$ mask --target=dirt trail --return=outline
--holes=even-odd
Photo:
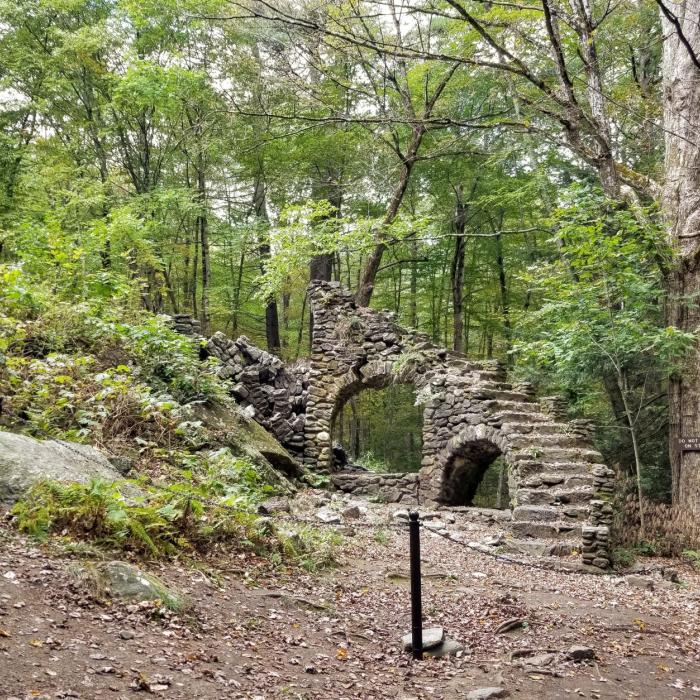
[[[231,555],[192,570],[179,563],[147,567],[191,599],[192,612],[180,617],[147,605],[99,604],[75,580],[70,559],[53,557],[4,525],[0,530],[0,698],[94,698],[135,699],[151,695],[174,699],[271,699],[464,698],[476,687],[503,686],[514,698],[700,698],[700,576],[683,568],[683,586],[671,586],[658,579],[656,591],[636,589],[620,578],[552,573],[505,564],[427,533],[423,539],[425,624],[439,624],[466,648],[458,657],[414,663],[399,647],[399,637],[410,627],[405,533],[388,530],[378,538],[362,527],[347,542],[341,567],[321,575],[275,570],[251,556]],[[564,653],[574,644],[593,648],[597,661],[589,663],[566,660]],[[515,617],[526,619],[526,626],[505,634],[495,634],[498,624]],[[474,539],[490,532],[470,524]],[[512,652],[531,655],[511,661]],[[528,657],[536,666],[523,666]]]

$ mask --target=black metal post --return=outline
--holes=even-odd
[[[412,511],[409,515],[410,561],[411,601],[412,625],[412,654],[414,659],[423,660],[422,616],[420,553],[420,532],[419,515],[417,511]]]

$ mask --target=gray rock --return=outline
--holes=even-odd
[[[40,441],[30,437],[6,432],[0,432],[0,503],[9,504],[14,502],[33,485],[39,481],[47,479],[66,482],[87,482],[94,478],[98,478],[110,481],[120,480],[121,475],[104,454],[89,446],[62,441],[52,440]]]
[[[446,637],[443,642],[438,646],[431,649],[426,649],[424,652],[426,656],[434,658],[440,658],[456,654],[459,652],[464,650],[464,646],[455,640]]]
[[[265,515],[270,515],[275,513],[290,512],[290,504],[289,499],[282,497],[275,497],[267,499],[258,506],[258,513]]]
[[[574,645],[569,648],[567,652],[567,657],[572,660],[575,661],[591,660],[595,658],[595,653],[593,649],[589,647],[581,645]]]
[[[361,514],[360,508],[356,505],[349,505],[343,509],[342,513],[342,517],[348,519],[356,519],[360,518]]]
[[[523,661],[524,664],[531,666],[538,667],[542,667],[550,665],[556,660],[556,655],[552,653],[544,653],[527,657]]]
[[[145,601],[161,601],[165,606],[174,610],[180,610],[188,607],[185,598],[171,589],[156,576],[144,572],[135,566],[125,562],[116,560],[97,565],[95,572],[89,572],[101,587],[112,597],[126,600]]]
[[[408,521],[409,515],[408,510],[403,509],[392,512],[392,520],[404,521]]]
[[[636,588],[648,590],[654,590],[654,582],[651,578],[638,575],[630,575],[624,578],[628,585]]]
[[[442,643],[445,637],[445,633],[443,627],[433,627],[429,628],[424,628],[423,633],[422,646],[424,651],[435,648]],[[403,648],[407,651],[412,650],[412,634],[409,632],[402,637]]]
[[[503,698],[509,695],[508,691],[504,688],[500,687],[485,687],[470,691],[467,695],[467,700],[490,700],[494,698]]]
[[[341,519],[339,515],[328,508],[325,507],[316,512],[315,517],[320,521],[326,524],[341,524]]]

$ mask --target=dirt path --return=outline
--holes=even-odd
[[[682,569],[683,586],[668,586],[659,579],[655,591],[637,589],[620,578],[551,573],[509,565],[427,534],[423,539],[425,623],[439,624],[466,648],[458,657],[414,663],[399,647],[399,638],[409,627],[409,602],[406,578],[406,535],[388,530],[380,542],[364,527],[349,539],[341,567],[321,575],[276,570],[254,558],[234,555],[194,570],[175,564],[148,567],[192,600],[192,613],[181,617],[154,609],[151,605],[99,604],[76,583],[70,559],[56,559],[4,525],[0,530],[0,700],[11,698],[136,698],[151,695],[174,699],[273,699],[464,698],[474,688],[502,686],[515,698],[700,698],[700,576]],[[593,648],[596,662],[567,661],[564,653],[574,644]],[[528,625],[503,635],[493,632],[504,620],[523,617]]]

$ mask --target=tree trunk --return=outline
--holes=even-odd
[[[464,285],[465,237],[466,214],[463,196],[463,188],[461,184],[455,189],[455,204],[454,223],[455,239],[451,270],[451,280],[453,327],[453,349],[457,352],[463,352],[464,348],[463,319],[463,289]]]
[[[210,251],[208,232],[208,220],[206,210],[207,200],[204,158],[200,152],[197,161],[197,193],[200,210],[197,217],[197,228],[201,249],[201,298],[200,317],[202,332],[205,336],[209,333],[211,320],[209,302],[209,290],[211,278]]]
[[[682,34],[662,15],[664,40],[663,49],[663,93],[665,140],[665,180],[662,205],[669,238],[677,253],[676,269],[669,276],[669,322],[675,327],[695,333],[700,325],[700,305],[696,302],[700,291],[700,150],[696,144],[698,139],[697,125],[700,121],[700,70],[694,65],[691,50],[700,55],[700,0],[687,0],[680,2],[665,1],[665,5],[677,16]],[[700,512],[700,452],[680,452],[679,437],[700,436],[700,363],[697,344],[677,375],[672,378],[669,388],[669,445],[672,475],[673,502],[697,516]]]
[[[276,299],[272,296],[266,300],[265,313],[265,329],[268,350],[273,353],[278,352],[281,346],[278,309]],[[253,196],[253,205],[256,217],[266,224],[270,221],[267,212],[265,187],[262,175],[262,165],[260,165],[260,171],[256,177]],[[270,256],[270,246],[266,230],[259,240],[258,249],[261,260],[261,272],[263,269],[262,261]]]
[[[387,248],[386,229],[394,220],[398,213],[409,183],[411,175],[425,131],[424,127],[420,126],[413,129],[406,153],[402,158],[402,167],[400,177],[395,187],[384,217],[380,230],[377,235],[377,243],[367,259],[361,272],[356,298],[357,305],[368,306],[374,290],[374,286],[383,255]]]
[[[501,316],[503,325],[506,344],[506,362],[510,367],[512,364],[512,357],[510,353],[512,341],[512,334],[509,307],[507,280],[504,261],[502,242],[502,238],[499,232],[495,234],[496,253],[496,262],[498,271],[499,281]]]
[[[417,302],[418,282],[418,264],[417,260],[418,254],[418,244],[415,239],[411,241],[411,252],[410,287],[409,327],[417,330],[418,324]]]

